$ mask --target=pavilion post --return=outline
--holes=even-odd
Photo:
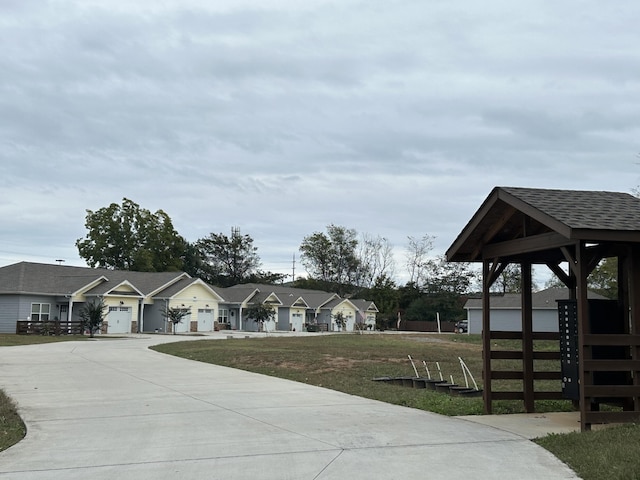
[[[523,388],[525,412],[530,413],[535,412],[534,369],[533,327],[532,285],[532,266],[530,262],[521,262],[522,288],[521,296],[522,332],[523,370]]]
[[[483,260],[483,276],[482,283],[483,287],[482,302],[482,337],[483,349],[482,353],[483,357],[483,376],[484,390],[483,394],[484,406],[484,414],[492,414],[492,400],[491,377],[491,343],[490,320],[490,288],[491,284],[490,273],[490,262],[487,260]]]

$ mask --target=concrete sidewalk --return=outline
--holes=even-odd
[[[140,336],[132,339],[64,343],[0,348],[0,387],[16,400],[29,430],[26,439],[0,455],[0,479],[88,479],[271,479],[275,480],[382,479],[576,479],[576,475],[556,458],[521,435],[468,420],[448,417],[370,400],[294,382],[168,356],[149,350],[147,346],[177,339],[169,336]]]

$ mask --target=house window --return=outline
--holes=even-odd
[[[32,303],[31,306],[31,321],[42,321],[44,322],[49,320],[50,304],[38,303]]]
[[[222,308],[220,308],[219,311],[219,317],[218,322],[221,323],[229,323],[228,314],[228,309]]]

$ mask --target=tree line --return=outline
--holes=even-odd
[[[380,312],[378,318],[393,325],[399,311],[406,320],[435,320],[438,314],[442,320],[454,321],[465,317],[463,306],[469,294],[478,290],[479,272],[468,263],[447,262],[443,255],[432,255],[434,236],[407,237],[404,264],[408,280],[404,285],[396,284],[397,266],[393,246],[386,237],[360,233],[353,229],[331,224],[323,231],[305,236],[300,245],[301,260],[308,277],[295,279],[291,286],[335,292],[344,297],[364,298],[374,301]],[[188,241],[176,231],[170,217],[162,210],[153,213],[125,197],[121,204],[113,203],[96,211],[86,210],[86,236],[75,241],[79,254],[90,267],[149,272],[184,271],[213,285],[224,287],[244,283],[282,284],[288,275],[262,270],[260,258],[252,237],[233,227],[230,235],[214,232],[193,242]],[[504,293],[519,291],[520,275],[518,266],[509,265],[493,288]]]

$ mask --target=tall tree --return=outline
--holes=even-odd
[[[356,251],[358,244],[356,230],[330,224],[327,228],[327,233],[317,232],[304,238],[300,248],[301,254],[301,261],[311,278],[334,285],[339,294],[344,293],[346,287],[354,286],[360,264]]]
[[[180,271],[183,266],[183,258],[187,243],[175,230],[169,216],[162,210],[152,213],[125,197],[120,205],[115,203],[95,211],[87,210],[85,226],[88,230],[86,237],[75,242],[81,257],[86,260],[89,266],[134,271]]]
[[[392,278],[395,274],[395,262],[393,256],[393,247],[387,238],[367,234],[363,234],[358,245],[357,254],[359,267],[356,273],[356,277],[355,282],[357,286],[365,288],[371,288],[377,280],[385,277]]]
[[[422,286],[426,278],[430,265],[428,255],[433,248],[433,244],[435,237],[425,234],[422,238],[417,238],[410,236],[408,238],[408,244],[406,248],[406,264],[409,275],[409,279],[407,283],[414,284],[418,286]]]
[[[449,293],[457,295],[462,295],[470,292],[476,284],[479,276],[479,272],[473,270],[470,263],[464,262],[448,262],[445,257],[442,255],[430,260],[426,269],[424,290],[428,293]]]
[[[260,264],[260,259],[257,253],[257,247],[254,246],[252,237],[241,234],[239,229],[233,228],[230,236],[223,234],[212,233],[208,236],[195,242],[204,260],[202,267],[202,277],[205,281],[222,286],[228,286],[249,281],[258,271]]]

